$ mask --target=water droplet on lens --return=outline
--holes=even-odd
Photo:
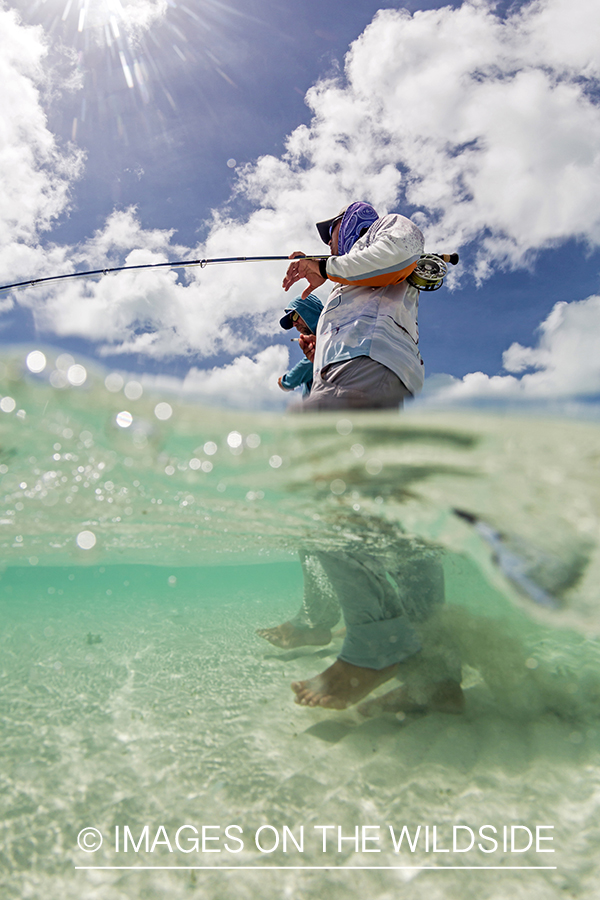
[[[26,364],[28,369],[33,373],[40,373],[46,366],[46,358],[43,352],[36,350],[29,353],[26,358]]]
[[[156,417],[160,420],[165,421],[169,419],[172,415],[173,411],[171,405],[166,402],[159,402],[155,407],[154,413]]]
[[[78,546],[82,549],[87,550],[91,549],[95,546],[96,542],[96,537],[94,533],[90,531],[86,530],[81,532],[77,535],[76,542]]]
[[[141,383],[137,381],[130,381],[125,385],[124,392],[125,396],[130,400],[136,400],[140,398],[143,393],[143,387]]]
[[[232,431],[227,438],[227,443],[230,448],[238,448],[242,443],[242,435],[236,431]]]
[[[55,361],[55,365],[57,369],[65,373],[75,362],[74,358],[68,353],[64,353],[59,355]]]
[[[104,384],[107,390],[111,392],[115,393],[121,390],[123,386],[124,382],[123,378],[120,374],[116,373],[111,373],[106,376]]]
[[[87,372],[84,366],[78,364],[74,364],[69,367],[67,371],[67,379],[72,386],[81,386],[87,379]]]

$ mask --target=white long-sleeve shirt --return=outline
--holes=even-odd
[[[395,213],[378,219],[346,255],[328,257],[326,264],[327,278],[338,283],[328,298],[318,324],[314,367],[315,373],[326,366],[361,356],[368,356],[394,371],[412,394],[422,389],[424,377],[423,365],[418,349],[418,327],[417,320],[419,291],[405,281],[423,252],[424,240],[421,231],[408,219]]]

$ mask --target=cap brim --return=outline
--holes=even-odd
[[[331,226],[334,221],[336,217],[332,217],[332,218],[322,222],[316,223],[316,226],[322,241],[328,245],[330,240],[330,236]]]
[[[285,314],[280,320],[279,325],[285,330],[289,330],[293,327],[292,316],[294,309]]]
[[[329,245],[332,225],[337,221],[342,219],[347,208],[347,206],[339,212],[339,213],[327,220],[315,224],[322,240],[325,244]]]

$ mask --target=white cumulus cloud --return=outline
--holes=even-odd
[[[283,393],[277,383],[278,377],[288,369],[289,355],[287,349],[279,345],[272,345],[252,357],[244,355],[238,357],[230,364],[210,369],[191,368],[183,380],[159,376],[144,375],[143,380],[145,386],[162,389],[171,389],[179,393],[187,394],[206,402],[247,409],[282,407],[289,403],[290,394]]]
[[[590,88],[598,79],[600,8],[593,0],[540,0],[503,19],[486,3],[465,3],[460,7],[414,12],[382,10],[351,48],[346,61],[345,78],[319,84],[307,96],[315,115],[311,127],[298,129],[289,140],[290,165],[308,166],[305,182],[325,170],[339,194],[349,198],[362,193],[388,209],[406,199],[423,210],[422,221],[431,246],[460,246],[479,238],[478,271],[483,276],[496,263],[522,264],[528,253],[574,236],[597,246],[600,240],[600,108]]]
[[[194,258],[285,253],[295,249],[323,252],[313,224],[356,197],[368,198],[382,212],[403,207],[406,201],[421,210],[415,217],[427,235],[429,249],[456,249],[477,240],[477,274],[482,278],[497,264],[521,265],[531,252],[576,237],[594,246],[600,242],[600,111],[590,88],[599,76],[600,6],[593,0],[539,0],[504,18],[482,1],[413,13],[390,9],[380,11],[347,53],[344,72],[321,81],[307,92],[313,120],[291,132],[283,157],[265,156],[240,171],[236,193],[255,210],[241,219],[224,209],[216,211],[205,244],[185,251]],[[51,295],[28,299],[43,329],[88,336],[122,352],[142,352],[159,357],[187,351],[208,355],[250,349],[272,329],[285,298],[279,287],[285,264],[249,264],[190,271],[176,283],[173,275],[117,276],[105,284],[54,287]],[[173,246],[169,232],[145,232],[131,214],[128,220],[112,217],[94,240],[98,264],[103,250],[120,249],[124,260],[129,250],[149,250],[157,261],[186,250]],[[114,240],[118,225],[123,226],[124,237],[118,249]],[[91,252],[89,241],[79,255]]]
[[[418,207],[414,218],[426,232],[428,250],[476,247],[475,275],[485,279],[496,266],[522,266],[537,251],[574,238],[592,247],[600,245],[600,111],[598,103],[600,6],[595,0],[536,0],[502,17],[491,3],[474,0],[455,7],[417,11],[382,9],[350,48],[342,71],[318,82],[306,95],[312,119],[289,134],[283,156],[265,156],[239,170],[235,196],[251,213],[237,217],[234,205],[215,211],[205,243],[194,248],[177,247],[170,232],[144,229],[133,210],[113,214],[99,232],[78,248],[50,247],[45,252],[64,269],[64,259],[93,265],[161,261],[183,255],[195,258],[284,254],[296,249],[324,252],[313,224],[355,198],[369,199],[380,212]],[[288,298],[280,289],[285,262],[174,271],[124,273],[92,282],[71,282],[23,295],[42,331],[81,336],[99,343],[103,353],[140,353],[158,358],[190,353],[208,359],[219,352],[250,360],[273,330]],[[39,271],[39,236],[67,206],[69,186],[78,173],[78,158],[59,149],[46,124],[36,87],[43,73],[44,46],[40,32],[19,26],[13,14],[1,11],[5,54],[0,60],[12,82],[9,106],[14,120],[5,136],[6,192],[0,216],[12,253],[0,255],[3,271],[16,275]],[[580,327],[576,304],[567,304],[556,327],[545,321],[538,347],[507,350],[505,366],[527,359],[535,371],[487,379],[496,391],[557,389],[567,365],[561,342]],[[590,384],[590,370],[580,358],[581,383]],[[473,388],[487,377],[472,373],[464,382]],[[141,1],[124,7],[130,11],[151,9]],[[565,382],[580,391],[574,374]]]
[[[41,98],[41,92],[48,79],[44,66],[47,48],[41,27],[24,27],[15,11],[0,8],[0,82],[2,86],[2,101],[0,105],[0,276],[7,281],[36,275],[49,260],[56,266],[61,266],[65,256],[64,249],[43,250],[40,244],[42,236],[49,231],[56,220],[68,208],[70,188],[82,170],[82,154],[60,146],[49,129]]]
[[[514,374],[488,376],[481,372],[471,373],[440,388],[434,396],[435,400],[466,400],[486,398],[539,400],[555,397],[587,396],[600,394],[600,296],[592,296],[582,301],[558,302],[538,329],[539,339],[535,347],[525,347],[515,342],[503,353],[503,366],[506,372]]]
[[[220,266],[204,270],[188,269],[179,281],[177,272],[169,268],[120,272],[94,279],[74,279],[63,282],[58,289],[54,285],[37,287],[21,293],[20,302],[30,307],[39,330],[64,336],[76,335],[98,342],[100,355],[138,353],[158,358],[193,354],[209,357],[221,352],[235,354],[251,348],[260,329],[270,334],[279,329],[277,320],[286,301],[279,284],[285,267],[277,273],[248,264],[235,280]],[[111,214],[104,227],[91,238],[70,253],[71,264],[82,270],[123,265],[132,266],[162,263],[175,258],[199,258],[199,251],[177,246],[172,240],[172,231],[143,229],[132,208]],[[216,239],[208,242],[215,255],[230,255],[230,245]]]

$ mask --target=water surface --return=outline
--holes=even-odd
[[[143,395],[134,401],[104,387],[105,372],[89,371],[84,385],[57,387],[26,372],[23,353],[14,351],[1,369],[0,516],[0,748],[0,881],[5,898],[264,898],[462,898],[467,890],[479,897],[592,897],[597,881],[600,680],[598,592],[599,430],[595,424],[530,417],[453,413],[297,417],[203,409],[173,396]],[[318,673],[335,659],[341,639],[324,648],[276,649],[257,637],[254,629],[283,622],[295,613],[302,597],[300,547],[330,549],[415,539],[440,550],[445,574],[444,638],[460,647],[466,713],[362,717],[353,709],[337,712],[295,706],[289,682]],[[553,854],[503,851],[434,852],[424,846],[425,827],[438,829],[438,849],[451,846],[452,826],[554,826]],[[173,836],[182,825],[213,826],[203,852],[178,850]],[[502,557],[503,548],[554,603],[546,606],[517,582]],[[147,824],[152,852],[115,849],[115,829],[128,825],[137,842]],[[416,849],[394,853],[388,826],[424,830]],[[253,838],[262,825],[265,850],[288,828],[305,846],[260,853]],[[105,844],[94,854],[78,849],[77,835],[90,825],[101,831]],[[337,826],[346,838],[367,825],[380,842],[337,845]],[[134,871],[76,866],[188,866]],[[445,872],[385,866],[462,866]],[[325,854],[318,827],[334,825]],[[244,840],[225,847],[225,827]],[[374,868],[295,869],[350,865]],[[501,871],[464,868],[495,865]]]

